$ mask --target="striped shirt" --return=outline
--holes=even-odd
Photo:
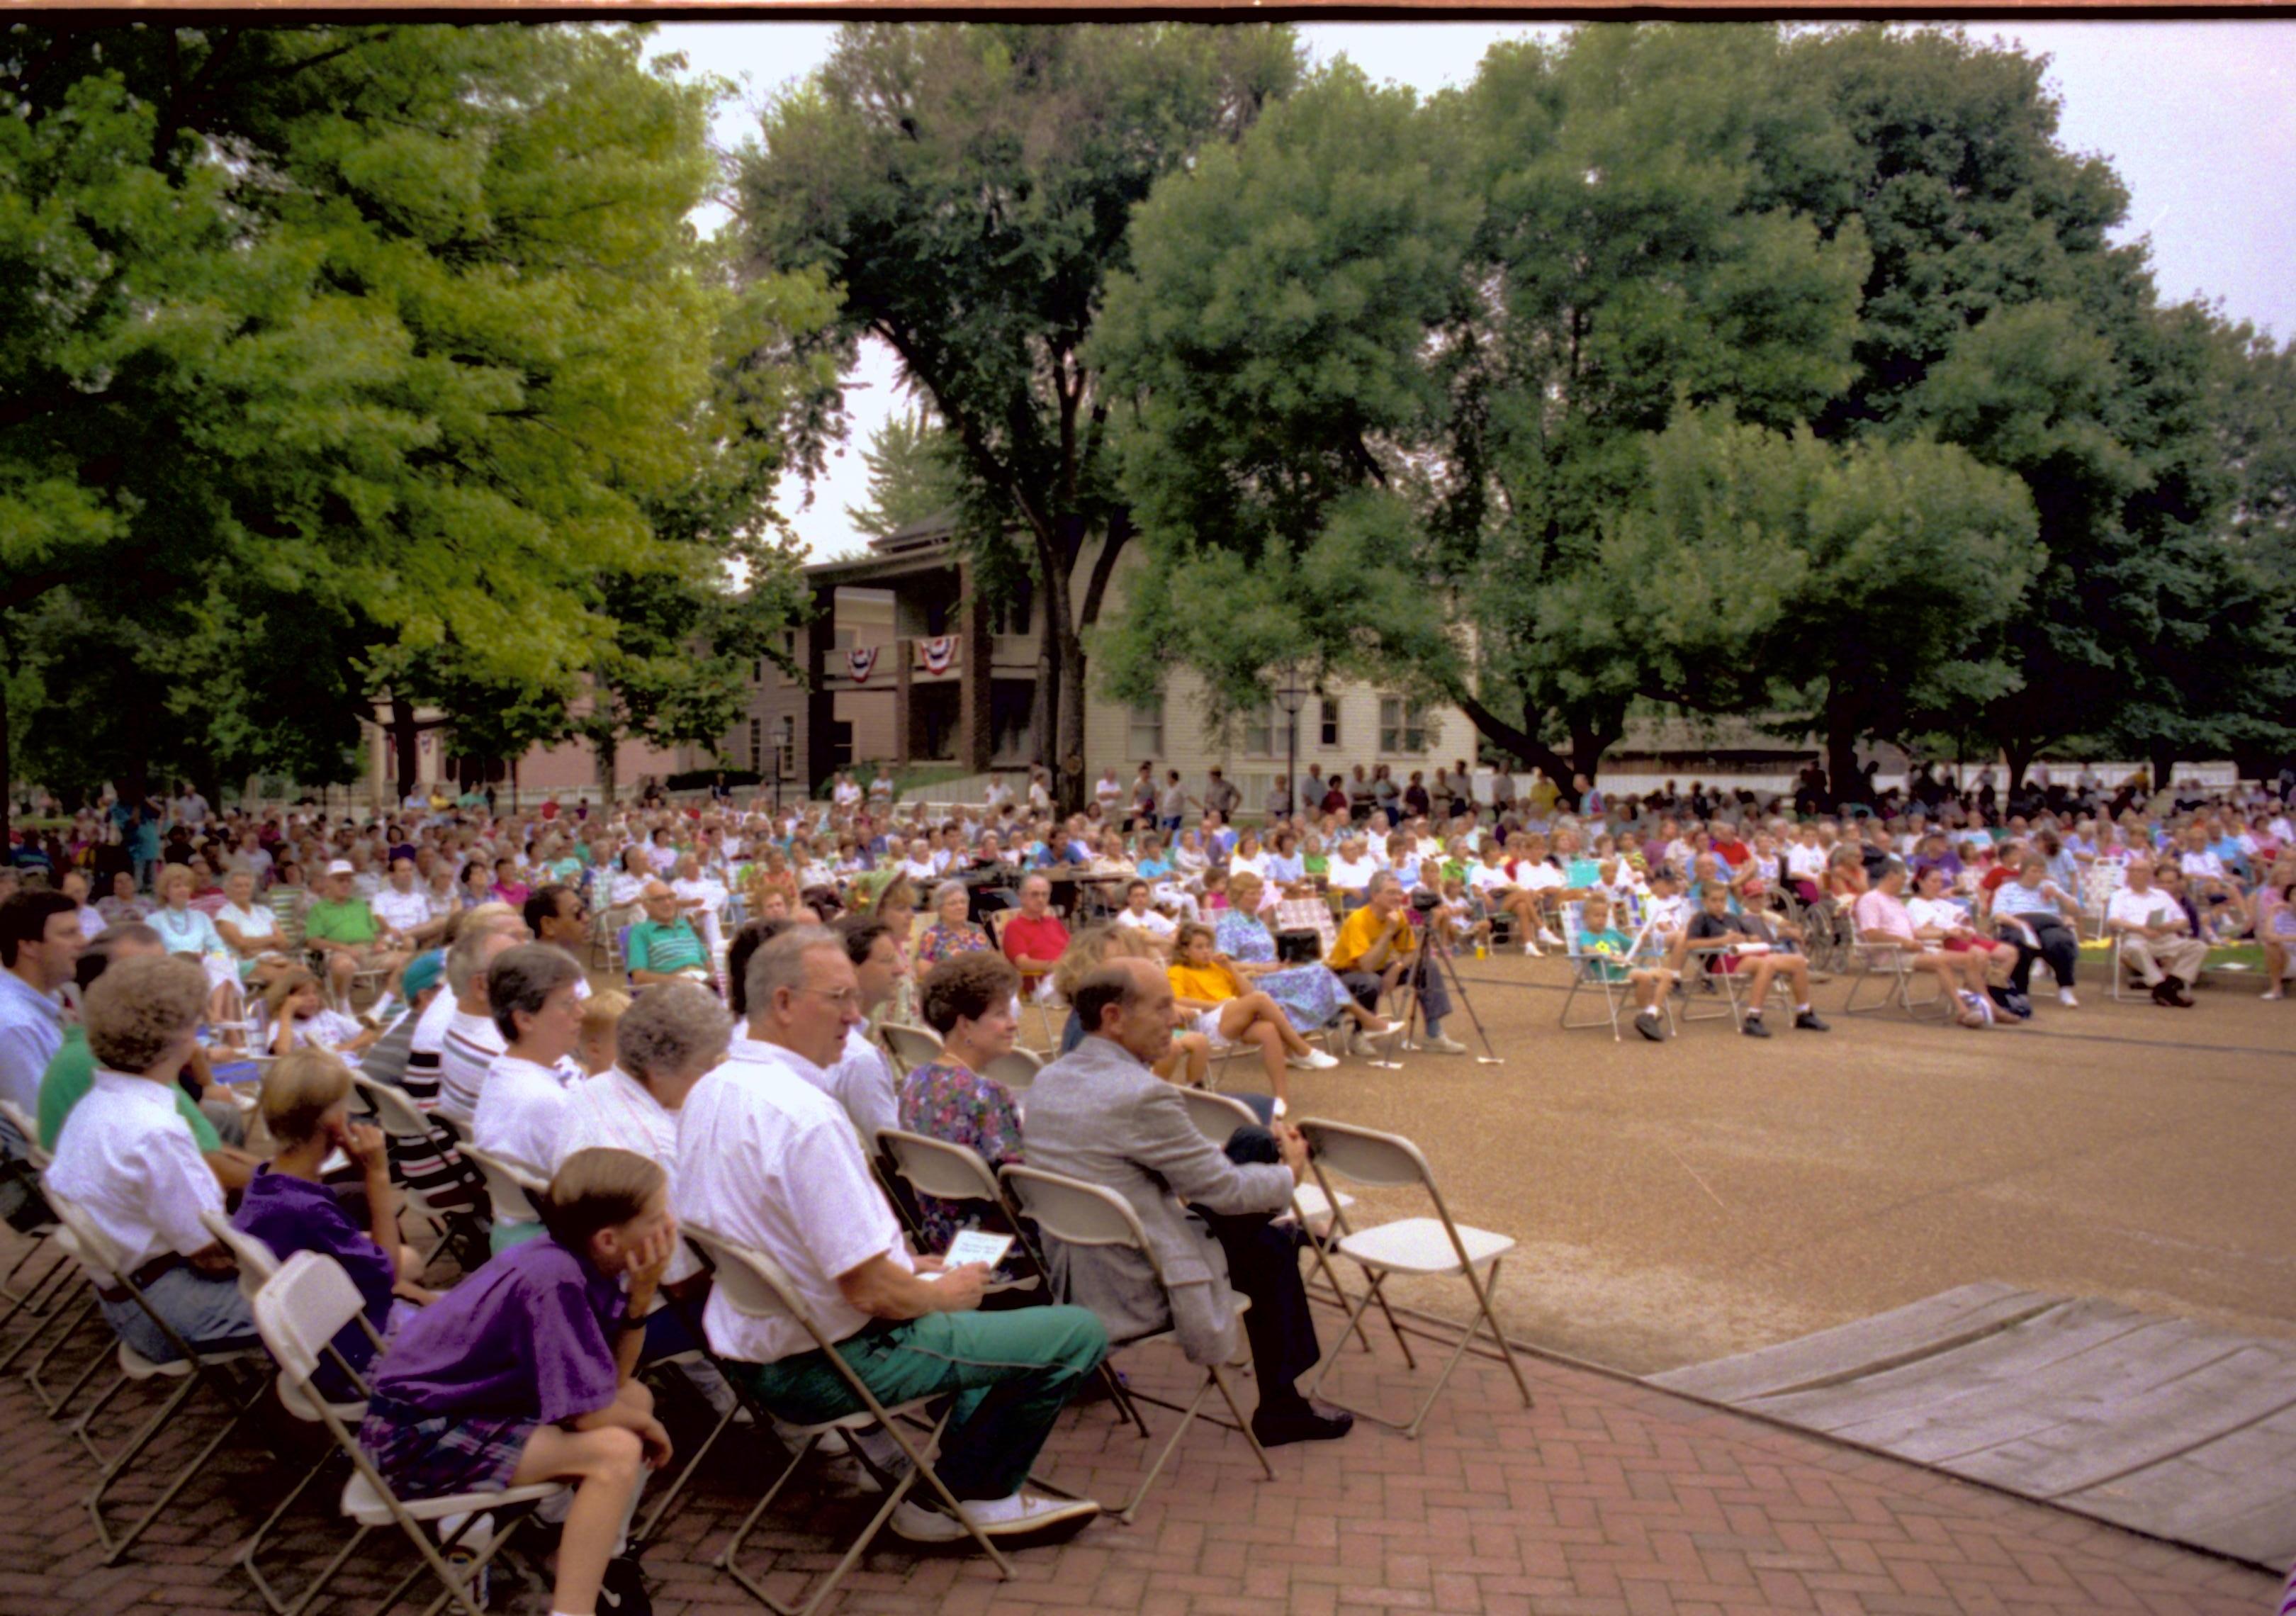
[[[490,1017],[455,1009],[442,1042],[437,1113],[453,1122],[466,1136],[474,1117],[479,1095],[493,1062],[505,1051],[505,1042]]]

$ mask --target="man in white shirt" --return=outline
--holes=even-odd
[[[195,788],[187,788],[184,793],[174,800],[172,806],[176,822],[195,832],[204,827],[209,810],[209,804]]]
[[[1127,887],[1126,906],[1117,918],[1117,923],[1144,934],[1160,942],[1168,943],[1177,932],[1178,923],[1151,906],[1152,894],[1150,882],[1135,878]]]
[[[514,928],[493,926],[472,927],[468,923],[447,956],[445,997],[452,994],[455,1005],[441,1038],[436,1112],[467,1132],[472,1124],[479,1098],[495,1059],[504,1053],[507,1046],[492,1017],[487,981],[488,969],[496,956],[522,940],[523,923]],[[420,1050],[423,1029],[418,1025],[414,1046]],[[410,1079],[414,1074],[414,1060],[410,1058]]]
[[[92,888],[88,873],[78,869],[71,869],[65,872],[59,883],[59,890],[77,905],[83,940],[91,940],[106,927],[102,912],[90,902]]]
[[[848,1029],[840,1056],[822,1072],[824,1092],[845,1110],[865,1148],[872,1150],[881,1129],[899,1127],[897,1072],[885,1051],[869,1036],[865,1024]],[[832,926],[855,970],[865,1021],[891,997],[903,968],[897,939],[885,923],[865,916],[849,916]]]
[[[250,1312],[238,1289],[231,1259],[201,1223],[201,1212],[224,1212],[223,1191],[175,1103],[176,1079],[196,1050],[209,992],[205,972],[193,960],[164,956],[119,959],[90,988],[82,1011],[90,1048],[99,1064],[90,1090],[76,1105],[45,1179],[50,1194],[83,1212],[110,1250],[85,1255],[103,1315],[121,1341],[148,1359],[165,1364],[182,1357],[175,1342],[130,1292],[126,1278],[174,1333],[195,1349],[230,1349],[257,1344]]]
[[[746,979],[750,1021],[723,1063],[693,1087],[682,1110],[674,1205],[687,1227],[759,1250],[776,1262],[852,1373],[887,1404],[943,1393],[961,1393],[935,1469],[966,1516],[961,1522],[925,1488],[897,1508],[889,1523],[895,1534],[918,1542],[959,1542],[972,1528],[993,1538],[1090,1520],[1097,1504],[1032,1496],[1023,1483],[1070,1394],[1105,1356],[1106,1333],[1091,1313],[1065,1306],[978,1313],[987,1267],[912,1257],[893,1214],[873,1183],[849,1118],[824,1092],[820,1069],[838,1057],[847,1030],[861,1021],[862,991],[844,946],[826,928],[799,926],[768,941],[751,957]],[[737,1311],[722,1286],[713,1291],[703,1317],[712,1349],[738,1365],[761,1404],[791,1420],[812,1423],[846,1416],[863,1407],[804,1329],[790,1318]]]
[[[2172,895],[2153,886],[2152,864],[2140,857],[2127,865],[2125,884],[2112,893],[2106,908],[2105,925],[2119,939],[2121,964],[2136,971],[2151,989],[2155,1003],[2190,1008],[2194,1003],[2188,989],[2205,964],[2208,945],[2194,934],[2184,907]]]

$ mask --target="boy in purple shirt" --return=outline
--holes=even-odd
[[[365,1300],[366,1319],[379,1335],[391,1327],[393,1297],[424,1304],[436,1297],[415,1283],[421,1265],[414,1250],[399,1242],[397,1193],[390,1180],[388,1153],[380,1129],[349,1120],[350,1071],[339,1056],[325,1049],[307,1046],[278,1059],[262,1084],[261,1112],[276,1153],[248,1185],[234,1226],[266,1243],[282,1261],[299,1251],[313,1251],[334,1259],[350,1277]],[[339,1147],[363,1169],[369,1228],[360,1230],[321,1177],[322,1164]],[[374,1354],[373,1339],[355,1320],[334,1339],[334,1349],[352,1370],[363,1372]],[[324,1358],[314,1382],[329,1400],[346,1400],[358,1396],[332,1358]]]
[[[557,1616],[591,1616],[613,1562],[619,1587],[635,1585],[636,1565],[617,1561],[645,1469],[668,1464],[672,1448],[645,1387],[634,1379],[647,1312],[677,1240],[660,1166],[634,1153],[603,1148],[578,1151],[562,1161],[538,1208],[547,1235],[502,1253],[404,1325],[377,1368],[359,1440],[385,1481],[403,1497],[420,1497],[563,1480],[577,1486],[561,1540],[551,1611]]]

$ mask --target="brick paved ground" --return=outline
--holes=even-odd
[[[1263,1482],[1239,1439],[1208,1426],[1194,1431],[1131,1529],[1104,1519],[1068,1545],[1021,1553],[1011,1584],[973,1559],[890,1548],[869,1554],[830,1609],[840,1612],[1298,1612],[1301,1616],[1385,1609],[1569,1616],[1715,1616],[1740,1612],[2260,1612],[2278,1585],[2271,1577],[1593,1373],[1530,1359],[1537,1407],[1524,1411],[1499,1365],[1470,1358],[1416,1442],[1366,1425],[1342,1445],[1276,1451],[1277,1481]],[[231,1554],[286,1487],[288,1472],[251,1440],[226,1450],[119,1568],[102,1568],[80,1500],[91,1464],[11,1374],[0,1390],[0,1611],[12,1616],[262,1611]],[[742,1510],[764,1459],[738,1450],[722,1456],[646,1557],[664,1616],[733,1616],[758,1609],[709,1563]],[[1144,1462],[1139,1440],[1099,1407],[1065,1420],[1039,1472],[1071,1489],[1119,1498]],[[800,1571],[826,1563],[827,1532],[859,1520],[854,1500],[817,1492],[756,1538],[759,1555],[781,1551],[794,1593]],[[1390,1341],[1374,1358],[1350,1351],[1333,1390],[1401,1414],[1414,1385]],[[383,1587],[384,1556],[362,1554],[323,1611],[365,1610]],[[1168,1349],[1149,1348],[1126,1363],[1136,1383],[1169,1395],[1183,1381]],[[290,1554],[324,1552],[335,1524],[316,1505],[293,1516]],[[530,1595],[499,1602],[521,1611],[545,1609]]]

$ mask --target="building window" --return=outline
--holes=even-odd
[[[1248,712],[1244,716],[1245,754],[1254,757],[1283,757],[1292,749],[1288,743],[1292,737],[1287,734],[1285,717],[1280,706],[1272,701]]]
[[[796,775],[795,758],[795,723],[793,715],[784,714],[779,719],[777,772],[781,777],[792,777]]]
[[[1015,580],[1009,596],[996,603],[992,611],[992,633],[1004,636],[1023,636],[1031,632],[1030,622],[1032,612],[1032,579],[1023,577]]]
[[[1338,698],[1326,695],[1320,699],[1320,723],[1319,743],[1324,750],[1337,750],[1341,748],[1341,707]]]
[[[753,659],[752,685],[762,685],[765,677],[764,671],[765,664],[763,658]]]
[[[749,731],[750,768],[752,773],[761,772],[763,747],[762,742],[762,719],[753,717],[750,719]]]
[[[1423,706],[1398,696],[1382,696],[1380,706],[1379,751],[1382,754],[1423,754],[1428,750],[1427,713]]]
[[[1133,706],[1130,710],[1126,757],[1137,759],[1156,759],[1164,754],[1164,703],[1160,696],[1150,704]]]

